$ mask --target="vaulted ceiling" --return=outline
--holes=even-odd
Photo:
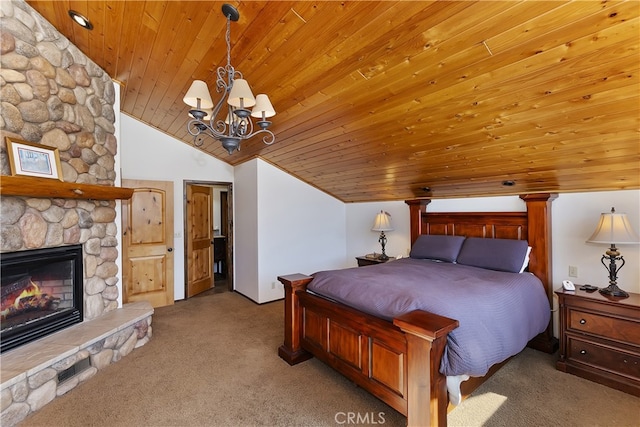
[[[416,197],[450,197],[515,194],[552,191],[565,192],[640,188],[640,4],[636,0],[619,2],[577,1],[254,1],[230,2],[240,12],[240,20],[231,23],[231,62],[251,84],[254,93],[268,93],[278,114],[272,119],[276,142],[266,146],[258,136],[242,143],[241,151],[229,155],[216,140],[208,138],[200,149],[233,166],[258,157],[345,202],[399,200]],[[205,1],[27,0],[30,4],[85,54],[122,84],[121,111],[190,145],[194,141],[186,129],[189,107],[181,100],[194,79],[206,80],[214,97],[216,67],[226,65],[226,19],[221,12],[222,2]],[[89,18],[95,27],[90,32],[73,23],[67,14],[70,8]]]

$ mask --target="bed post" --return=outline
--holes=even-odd
[[[285,328],[284,344],[278,348],[278,355],[288,363],[292,365],[302,362],[311,358],[311,354],[302,349],[301,344],[302,313],[300,307],[297,291],[301,291],[305,290],[307,285],[313,278],[302,274],[291,274],[293,275],[278,276],[278,280],[284,285],[285,301],[285,318],[284,322]]]
[[[543,283],[551,307],[553,307],[552,246],[551,225],[551,203],[559,195],[552,193],[519,195],[521,199],[526,202],[528,221],[528,242],[532,248],[530,256],[529,271],[537,276]],[[553,335],[553,320],[551,320],[546,331],[537,336],[528,343],[530,347],[552,354],[558,347],[558,341]]]
[[[415,310],[393,319],[393,323],[405,333],[407,344],[407,378],[409,378],[407,393],[407,426],[446,426],[448,401],[446,385],[446,378],[439,370],[447,340],[447,334],[460,325],[458,321],[419,310]]]
[[[410,211],[411,237],[411,244],[413,244],[420,234],[424,234],[422,228],[423,224],[422,219],[422,213],[426,212],[427,205],[431,202],[431,199],[415,199],[411,200],[405,200],[405,204],[409,205]]]

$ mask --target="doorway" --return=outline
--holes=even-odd
[[[185,274],[185,297],[188,298],[212,289],[216,292],[233,290],[233,236],[232,183],[193,181],[184,181],[184,198]]]

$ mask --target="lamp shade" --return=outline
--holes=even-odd
[[[213,102],[207,85],[204,81],[198,80],[194,80],[184,97],[183,100],[186,104],[194,108],[207,109],[213,109]],[[200,100],[200,105],[198,105],[198,100]]]
[[[243,79],[236,79],[233,81],[233,85],[229,94],[228,104],[237,108],[246,108],[254,106],[256,104],[256,100],[253,94],[247,81]]]
[[[640,243],[640,237],[633,229],[625,213],[616,213],[613,207],[610,213],[602,213],[596,229],[587,242],[592,243],[621,244],[636,244]]]
[[[252,110],[251,117],[262,118],[264,113],[264,118],[275,116],[276,113],[267,95],[265,94],[259,94],[256,98],[256,103]]]
[[[393,229],[391,222],[391,217],[389,213],[382,211],[376,215],[372,229],[372,231],[392,231]]]

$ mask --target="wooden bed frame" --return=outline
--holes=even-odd
[[[445,376],[438,372],[448,333],[459,325],[457,320],[418,310],[402,315],[389,322],[306,292],[306,286],[313,279],[301,273],[277,277],[285,289],[285,308],[284,343],[278,350],[278,355],[292,366],[315,356],[407,417],[408,426],[446,425],[448,401]],[[558,196],[554,194],[531,194],[519,196],[527,205],[527,212],[457,213],[426,213],[430,199],[409,200],[412,244],[420,234],[442,234],[472,237],[526,239],[532,248],[528,270],[541,279],[551,304],[552,300],[551,255],[551,202]],[[529,346],[550,353],[557,349],[557,341],[553,336],[552,321],[546,331],[529,342]],[[493,369],[482,379],[473,378],[463,383],[463,394],[467,395],[497,369]]]

